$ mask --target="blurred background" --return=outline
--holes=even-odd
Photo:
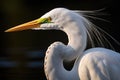
[[[67,38],[66,34],[60,31],[34,31],[30,30],[18,32],[8,33],[6,33],[3,31],[9,28],[26,22],[39,18],[47,12],[54,8],[59,7],[64,7],[69,9],[78,10],[96,10],[104,8],[106,9],[102,12],[109,14],[104,16],[100,16],[100,17],[105,19],[109,21],[110,22],[107,22],[91,19],[91,21],[107,32],[117,40],[120,41],[119,25],[118,10],[118,3],[114,1],[110,0],[0,0],[0,80],[46,80],[46,78],[44,74],[44,64],[43,66],[44,60],[45,52],[48,46],[52,43],[56,41],[61,41],[66,44],[67,44]],[[120,52],[119,45],[118,45],[112,40],[108,37],[107,37],[115,49],[116,51]],[[109,48],[111,47],[106,47]]]

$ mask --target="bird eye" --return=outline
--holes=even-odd
[[[49,18],[39,18],[37,21],[37,22],[42,24],[45,23],[52,23],[51,20],[52,20],[51,17],[47,17]]]
[[[42,23],[51,23],[51,17],[47,17],[49,18],[44,18],[44,19]]]
[[[51,22],[52,18],[50,17],[48,17],[48,22]]]

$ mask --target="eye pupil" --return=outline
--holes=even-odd
[[[48,21],[51,21],[52,20],[51,17],[48,17]]]

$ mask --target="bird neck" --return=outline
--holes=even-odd
[[[67,46],[61,43],[53,43],[48,49],[46,53],[45,59],[44,68],[46,75],[47,79],[52,80],[79,80],[78,73],[78,68],[79,62],[83,54],[83,52],[86,46],[86,40],[87,36],[85,31],[86,31],[83,24],[83,27],[81,27],[76,24],[69,26],[65,25],[68,26],[64,28],[63,31],[68,35],[68,39],[69,41]],[[64,60],[68,61],[72,61],[72,60],[76,59],[79,58],[79,60],[76,60],[74,65],[71,71],[68,71],[64,68],[63,63]]]
[[[64,31],[67,35],[68,37],[68,41],[69,41],[67,46],[72,48],[75,52],[70,54],[74,54],[70,56],[74,57],[72,56],[76,57],[75,58],[79,56],[82,56],[83,54],[83,52],[86,47],[86,41],[87,37],[86,30],[84,29],[86,29],[84,25],[83,26],[83,27],[80,26],[76,24],[70,26],[65,28]],[[81,25],[83,24],[82,22]]]

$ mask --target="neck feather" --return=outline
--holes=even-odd
[[[64,68],[63,63],[63,56],[65,48],[63,51],[62,48],[59,47],[63,46],[64,48],[65,44],[64,46],[63,44],[59,42],[56,42],[54,43],[50,46],[46,52],[45,60],[44,64],[44,68],[46,76],[48,80],[79,80],[77,69],[78,69],[79,60],[76,61],[72,70],[70,71],[68,71]]]
[[[86,29],[83,23],[81,23],[81,26],[80,26],[76,24],[70,26],[65,28],[64,31],[67,35],[68,37],[68,42],[69,40],[67,47],[69,48],[73,48],[70,50],[74,50],[75,51],[71,51],[74,53],[69,52],[67,56],[67,52],[66,55],[67,60],[68,58],[72,60],[75,59],[76,59],[76,57],[84,55],[83,54],[83,52],[86,47],[86,40],[87,38]],[[71,56],[70,58],[68,57]]]

